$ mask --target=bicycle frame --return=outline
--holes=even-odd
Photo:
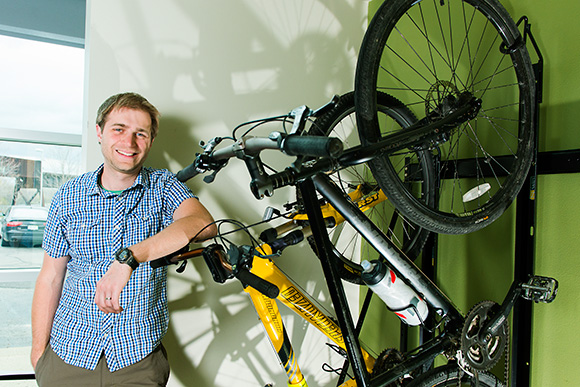
[[[430,361],[451,347],[450,335],[441,335],[417,350],[416,354],[395,368],[370,380],[370,375],[375,359],[360,347],[340,277],[334,272],[329,256],[334,253],[327,236],[325,219],[331,216],[336,218],[337,223],[345,221],[351,224],[389,263],[432,307],[438,314],[447,319],[447,328],[463,326],[463,317],[447,297],[405,256],[399,253],[390,240],[362,212],[387,199],[382,191],[374,194],[368,200],[362,196],[360,187],[345,197],[343,192],[335,186],[325,174],[320,174],[299,183],[307,213],[294,215],[292,222],[296,220],[308,220],[318,249],[330,293],[337,314],[338,324],[323,312],[284,275],[271,260],[254,256],[251,272],[257,276],[277,286],[279,290],[278,300],[316,328],[347,353],[349,362],[355,372],[355,379],[344,382],[341,386],[382,386],[397,380],[400,376]],[[244,290],[249,296],[270,341],[288,378],[288,386],[308,386],[297,361],[278,308],[277,302],[248,285]],[[264,256],[272,254],[271,246],[262,243],[257,249]],[[317,199],[315,189],[329,202],[321,206]]]
[[[363,213],[388,199],[382,190],[380,190],[370,195],[365,196],[360,184],[356,189],[348,193],[350,200],[355,203]],[[331,204],[327,203],[320,206],[321,211],[324,219],[333,218],[336,224],[340,224],[346,220],[344,218]],[[307,221],[308,217],[306,214],[298,213],[291,216],[292,221]]]
[[[371,381],[358,340],[342,284],[332,264],[331,255],[334,254],[325,227],[321,210],[317,200],[316,191],[322,195],[342,217],[356,229],[386,260],[392,269],[423,297],[436,313],[446,320],[446,330],[459,329],[463,323],[463,316],[442,291],[407,258],[403,256],[377,226],[372,223],[357,206],[345,198],[341,190],[336,187],[325,174],[319,174],[300,183],[298,187],[302,192],[305,207],[329,289],[343,335],[350,363],[358,386],[380,386],[396,380],[400,375],[434,359],[437,355],[447,350],[451,344],[449,336],[443,334],[426,345],[415,355],[392,370],[377,376]]]
[[[280,291],[277,299],[315,327],[346,352],[346,347],[341,329],[333,320],[322,311],[306,296],[276,267],[272,261],[255,257],[253,263],[251,272],[277,286]],[[307,386],[306,382],[294,355],[292,346],[285,329],[276,301],[264,295],[253,288],[248,286],[243,290],[249,295],[268,336],[288,377],[288,386]],[[368,371],[372,370],[375,359],[362,349],[364,361]],[[259,247],[263,254],[270,254],[269,245],[265,244]],[[342,386],[350,386],[350,383]]]

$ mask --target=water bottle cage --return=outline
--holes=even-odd
[[[415,314],[419,320],[421,326],[425,326],[425,322],[422,318],[417,308],[414,304],[410,304],[404,307],[398,308],[396,309],[392,308],[385,304],[388,310],[392,311],[394,313],[404,321],[407,322],[405,321],[406,317],[400,312],[408,311],[406,310],[412,309]]]

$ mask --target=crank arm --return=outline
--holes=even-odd
[[[513,282],[511,287],[502,304],[495,314],[480,331],[480,337],[484,342],[486,337],[492,337],[505,322],[509,315],[519,296],[527,300],[531,300],[535,302],[539,302],[550,303],[555,299],[558,287],[558,281],[553,278],[537,276],[531,276],[527,283],[519,283]]]

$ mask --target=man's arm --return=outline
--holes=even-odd
[[[216,235],[217,229],[216,225],[207,226],[214,221],[212,216],[202,204],[195,198],[190,198],[183,201],[173,214],[174,222],[159,233],[132,246],[128,246],[137,261],[141,263],[156,259],[172,253],[184,247],[195,237],[195,241],[200,241],[208,239]],[[120,313],[122,309],[119,304],[119,297],[122,290],[128,281],[132,273],[132,269],[127,265],[114,261],[108,271],[97,284],[95,301],[100,310],[106,313]]]
[[[63,284],[66,272],[66,267],[69,257],[52,258],[45,252],[42,266],[37,279],[33,297],[31,316],[32,338],[31,361],[33,368],[35,368],[38,360],[48,345],[54,316],[61,296]]]
[[[214,219],[204,206],[196,198],[189,198],[182,202],[180,206],[176,209],[173,216],[174,222],[157,234],[139,243],[129,247],[138,263],[145,262],[165,256],[174,252],[182,248],[186,245],[195,237],[195,241],[202,241],[211,238],[217,234],[217,227],[213,224],[205,229]],[[198,236],[197,234],[203,229],[203,230]]]

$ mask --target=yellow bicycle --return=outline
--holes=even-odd
[[[426,126],[420,121],[399,126],[400,130],[393,136],[385,136],[378,143],[343,147],[343,142],[329,135],[336,133],[344,119],[332,121],[335,126],[317,136],[315,129],[303,130],[309,118],[318,116],[314,123],[340,106],[334,101],[329,107],[315,111],[305,108],[295,109],[290,114],[293,120],[292,132],[273,132],[268,137],[233,136],[234,144],[217,149],[223,139],[214,139],[207,143],[192,165],[178,173],[178,178],[186,180],[200,172],[215,171],[210,182],[232,157],[245,161],[251,177],[250,189],[256,198],[272,195],[275,190],[287,186],[296,186],[298,194],[282,227],[266,232],[266,242],[238,245],[228,242],[220,234],[214,243],[205,248],[179,253],[151,262],[152,268],[179,262],[202,255],[216,282],[221,283],[234,278],[240,281],[249,295],[287,376],[289,386],[306,386],[277,306],[277,299],[326,335],[346,357],[337,385],[346,386],[445,386],[466,382],[489,386],[502,386],[500,380],[488,371],[499,359],[506,349],[508,335],[507,318],[514,304],[520,297],[537,302],[551,302],[556,297],[557,281],[552,278],[534,276],[524,283],[513,283],[502,305],[484,301],[476,305],[464,316],[437,286],[419,270],[401,248],[400,239],[387,236],[389,225],[368,215],[388,202],[371,175],[358,172],[352,174],[364,178],[365,183],[354,186],[347,177],[348,170],[363,167],[371,160],[391,155],[403,146],[411,149],[415,142],[419,159],[426,151],[425,143],[440,141],[446,131],[453,132],[456,123],[469,117],[470,104],[449,113],[444,122]],[[358,342],[358,329],[364,318],[359,318],[355,326],[342,283],[343,279],[370,287],[404,322],[421,326],[433,334],[433,339],[406,353],[385,350],[375,359]],[[286,248],[308,237],[312,238],[327,284],[335,314],[331,316],[317,307],[315,303],[276,267],[275,258]],[[371,263],[354,259],[339,248],[344,235],[331,239],[332,233],[344,225],[350,226],[381,258]],[[297,157],[295,162],[283,171],[268,174],[259,154],[266,149],[278,150]],[[377,285],[402,283],[406,296],[404,304],[389,304]],[[424,172],[410,174],[409,186],[425,187],[424,181],[429,179],[429,162],[409,170]],[[448,360],[447,366],[430,369],[436,357],[441,355]],[[401,111],[398,103],[389,104],[391,118]],[[339,117],[349,117],[342,105]],[[417,197],[426,200],[420,189]],[[405,316],[414,316],[414,324]]]

